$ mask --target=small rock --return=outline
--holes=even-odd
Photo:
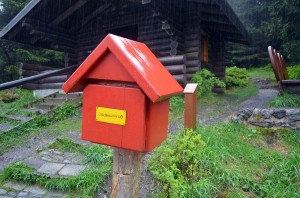
[[[2,189],[0,189],[0,195],[4,195],[8,192],[6,190]]]
[[[59,173],[59,175],[64,176],[77,176],[80,172],[81,171],[85,169],[85,166],[81,165],[74,165],[71,164],[67,165],[64,167],[62,169]]]
[[[57,174],[62,168],[64,165],[65,164],[51,163],[47,163],[43,165],[37,170],[37,172],[46,174],[53,175]]]
[[[52,150],[52,152],[53,154],[62,156],[63,154],[63,153],[57,150]]]
[[[51,197],[63,197],[67,195],[67,194],[68,193],[59,191],[53,190],[51,190],[47,192],[47,195]]]
[[[262,109],[260,112],[260,114],[261,118],[265,119],[269,119],[271,116],[271,110],[266,109]]]
[[[300,121],[300,110],[295,110],[288,112],[287,116],[288,116],[289,119],[293,121]]]
[[[18,194],[15,192],[10,191],[12,192],[8,192],[8,196],[14,197]]]
[[[238,112],[238,116],[240,114],[245,120],[249,119],[249,117],[253,114],[254,108],[248,108],[241,110]]]
[[[32,157],[29,158],[24,160],[23,162],[27,165],[36,169],[39,169],[45,162],[46,164],[46,162],[36,158]]]
[[[276,118],[279,119],[281,119],[285,117],[286,115],[286,111],[284,110],[274,110],[272,115]]]
[[[63,162],[63,163],[68,164],[72,163],[71,162],[71,160],[67,159],[66,158]]]
[[[17,197],[25,197],[29,195],[29,192],[22,192],[18,193]]]
[[[46,194],[46,190],[37,185],[32,185],[32,186],[25,188],[24,191],[29,192],[35,194],[42,195]]]
[[[14,182],[9,182],[5,184],[4,183],[4,187],[13,189],[19,191],[23,190],[26,186],[26,185],[20,183]]]
[[[250,124],[255,126],[264,127],[269,127],[267,128],[272,127],[275,125],[273,123],[267,122],[262,122],[250,121]]]

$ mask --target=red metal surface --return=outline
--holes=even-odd
[[[84,104],[83,102],[82,121],[82,139],[97,143],[143,152],[145,148],[145,136],[146,132],[145,113],[146,111],[145,106],[146,100],[145,96],[140,89],[99,85],[88,85],[84,90],[83,96]],[[102,107],[115,109],[126,110],[127,114],[126,125],[123,126],[96,121],[96,107]]]
[[[130,78],[124,78],[127,80],[129,79],[134,81],[142,90],[152,102],[157,102],[165,99],[182,92],[182,88],[145,44],[109,34],[98,46],[74,73],[62,87],[66,93],[82,91],[88,83],[88,77],[105,78],[103,75],[98,73],[100,69],[99,65],[101,62],[105,62],[106,56],[112,56],[108,54],[113,54],[114,58],[122,65],[125,71],[129,74]],[[112,68],[112,71],[116,71],[117,66]],[[110,67],[105,67],[107,72]]]
[[[146,136],[146,144],[145,151],[147,152],[152,150],[160,144],[161,142],[167,138],[168,130],[168,124],[169,104],[169,100],[166,100],[161,102],[155,103],[150,102],[152,101],[148,101],[146,117],[146,125],[147,129]]]

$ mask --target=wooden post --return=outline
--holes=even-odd
[[[112,189],[111,193],[110,198],[140,198],[140,185],[141,167],[142,163],[141,161],[142,157],[142,153],[137,152],[118,148],[114,148],[113,165],[113,174]]]
[[[194,83],[190,83],[188,84],[187,84],[184,90],[185,98],[185,102],[184,121],[184,127],[186,128],[195,129],[197,126],[197,88],[198,84]]]

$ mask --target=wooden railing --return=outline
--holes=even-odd
[[[31,73],[33,74],[37,74],[30,76],[21,78],[21,79],[0,84],[0,90],[8,89],[11,88],[16,87],[34,82],[40,81],[40,80],[64,74],[70,74],[74,71],[75,71],[78,66],[79,65],[75,65],[65,68],[53,70],[47,71],[49,72],[39,73],[41,74]]]

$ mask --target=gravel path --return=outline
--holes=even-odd
[[[273,89],[260,89],[257,95],[250,98],[244,101],[238,105],[232,108],[228,111],[218,116],[205,120],[205,119],[200,121],[200,124],[212,124],[216,122],[221,120],[225,120],[228,116],[237,111],[241,109],[250,108],[264,108],[271,100],[277,96],[278,92],[277,90]]]

